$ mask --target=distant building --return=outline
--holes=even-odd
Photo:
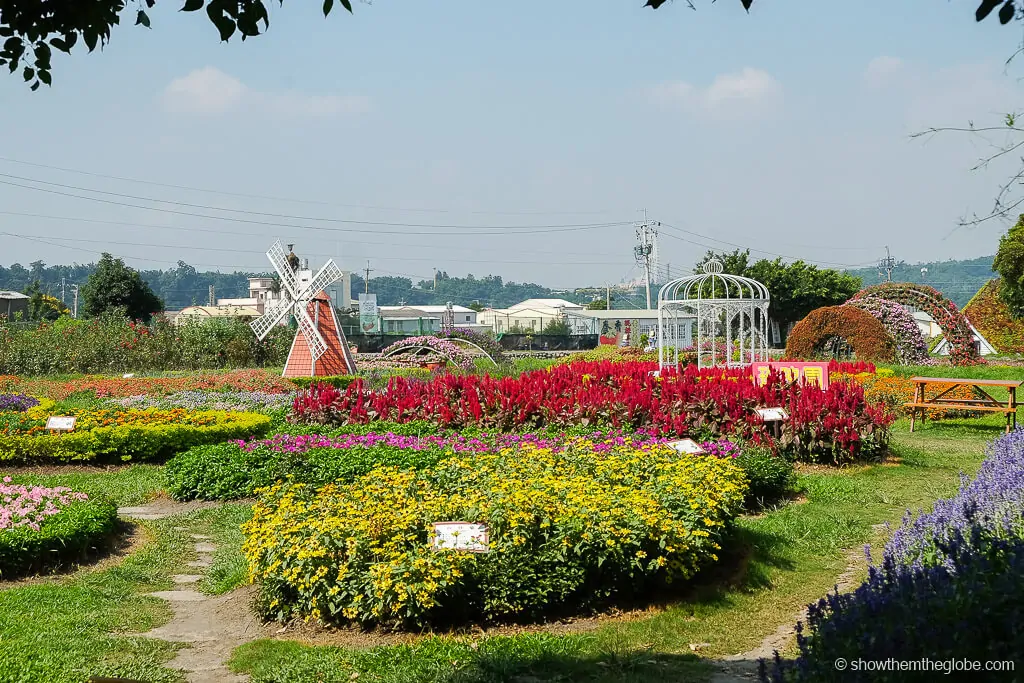
[[[245,306],[231,304],[211,306],[191,306],[168,315],[169,319],[178,325],[187,320],[217,318],[256,318],[262,316],[262,311],[254,306]]]
[[[569,315],[584,311],[584,306],[561,299],[529,299],[504,309],[486,309],[479,314],[478,318],[481,325],[485,326],[496,334],[506,333],[514,329],[538,333],[548,324],[553,321],[569,322]]]
[[[4,316],[9,320],[13,320],[20,312],[25,319],[28,315],[28,305],[30,297],[19,292],[4,290],[0,290],[0,316]]]
[[[429,334],[441,331],[443,316],[448,307],[444,305],[423,305],[405,306],[379,306],[379,314],[381,318],[381,330],[388,334]],[[455,327],[467,328],[476,330],[489,329],[479,324],[477,312],[462,306],[452,305]]]
[[[268,277],[254,277],[249,279],[249,297],[243,298],[217,298],[217,307],[239,307],[254,308],[262,314],[266,309],[268,305],[285,298],[285,290],[281,288],[275,292],[274,287],[275,279]],[[337,309],[348,310],[351,306],[351,276],[350,272],[344,272],[342,281],[327,288],[327,292]]]
[[[646,336],[649,343],[653,343],[657,339],[658,329],[658,309],[585,310],[568,312],[567,319],[574,334],[598,334],[600,344],[629,345],[636,345],[641,337]],[[685,319],[678,323],[680,327],[678,336],[683,342],[683,347],[692,345],[693,333],[696,317]]]

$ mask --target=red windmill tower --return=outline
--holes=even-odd
[[[293,314],[298,322],[298,329],[292,344],[283,374],[284,377],[323,376],[354,374],[357,369],[330,297],[324,292],[328,286],[342,278],[343,273],[331,259],[314,275],[308,268],[301,268],[298,257],[292,252],[287,254],[278,240],[266,254],[279,275],[284,297],[250,324],[259,339],[265,338],[272,328]]]

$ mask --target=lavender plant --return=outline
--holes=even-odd
[[[8,411],[15,412],[24,412],[31,408],[40,404],[40,401],[34,397],[23,394],[0,394],[0,412],[4,412]]]

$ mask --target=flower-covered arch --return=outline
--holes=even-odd
[[[895,341],[896,362],[906,365],[928,365],[934,362],[928,351],[928,347],[920,328],[913,316],[907,308],[891,300],[874,297],[866,297],[859,299],[852,299],[845,305],[851,305],[866,311],[878,319]]]
[[[866,310],[850,305],[817,308],[812,311],[792,329],[787,339],[786,358],[813,358],[822,344],[832,338],[842,338],[850,345],[858,360],[878,362],[891,362],[895,357],[895,342],[880,321]]]
[[[954,303],[932,287],[926,285],[911,283],[894,283],[888,282],[866,288],[857,293],[851,300],[857,300],[870,297],[884,299],[905,305],[913,306],[929,314],[942,331],[950,346],[950,363],[957,366],[980,364],[984,362],[974,344],[973,333],[967,319]]]
[[[422,336],[402,339],[386,347],[381,354],[381,359],[390,358],[400,354],[414,354],[425,353],[443,358],[466,371],[471,371],[475,369],[475,362],[471,355],[450,340],[432,336]]]

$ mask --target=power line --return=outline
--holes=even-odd
[[[588,215],[610,214],[614,212],[605,210],[567,211],[466,211],[451,209],[406,208],[371,205],[349,204],[303,199],[277,197],[219,190],[167,183],[128,177],[103,174],[94,172],[14,159],[0,156],[0,161],[17,164],[93,177],[181,190],[226,196],[313,205],[330,206],[340,208],[374,210],[415,213],[430,213],[480,215]]]
[[[245,237],[254,237],[254,232],[221,230],[214,228],[174,226],[157,224],[62,216],[0,210],[0,215],[89,223],[120,226],[135,228],[146,228],[168,230],[179,232],[197,232],[224,235],[233,235]],[[537,249],[525,250],[512,250],[503,247],[495,248],[489,248],[476,246],[465,247],[430,244],[411,243],[403,241],[401,246],[425,249],[438,249],[446,251],[494,251],[535,254]],[[382,242],[346,239],[346,245],[379,246],[394,246],[394,240]],[[617,254],[605,252],[601,253],[593,252],[573,252],[578,255],[593,256],[616,256]],[[261,236],[273,237],[272,233],[268,232]]]
[[[624,221],[596,223],[490,226],[389,222],[302,216],[228,208],[105,191],[29,178],[0,172],[0,177],[44,185],[126,199],[178,206],[194,209],[217,211],[270,218],[299,221],[310,221],[356,225],[397,227],[456,229],[472,231],[483,230],[515,231],[529,234],[533,232],[557,232],[619,226],[629,224]],[[273,223],[221,216],[203,215],[129,204],[63,192],[0,180],[0,184],[81,199],[141,209],[197,216],[219,220],[228,220],[258,224],[281,225]],[[444,233],[421,233],[416,234],[450,234]],[[410,234],[404,231],[393,234]],[[387,232],[375,230],[371,232]]]

